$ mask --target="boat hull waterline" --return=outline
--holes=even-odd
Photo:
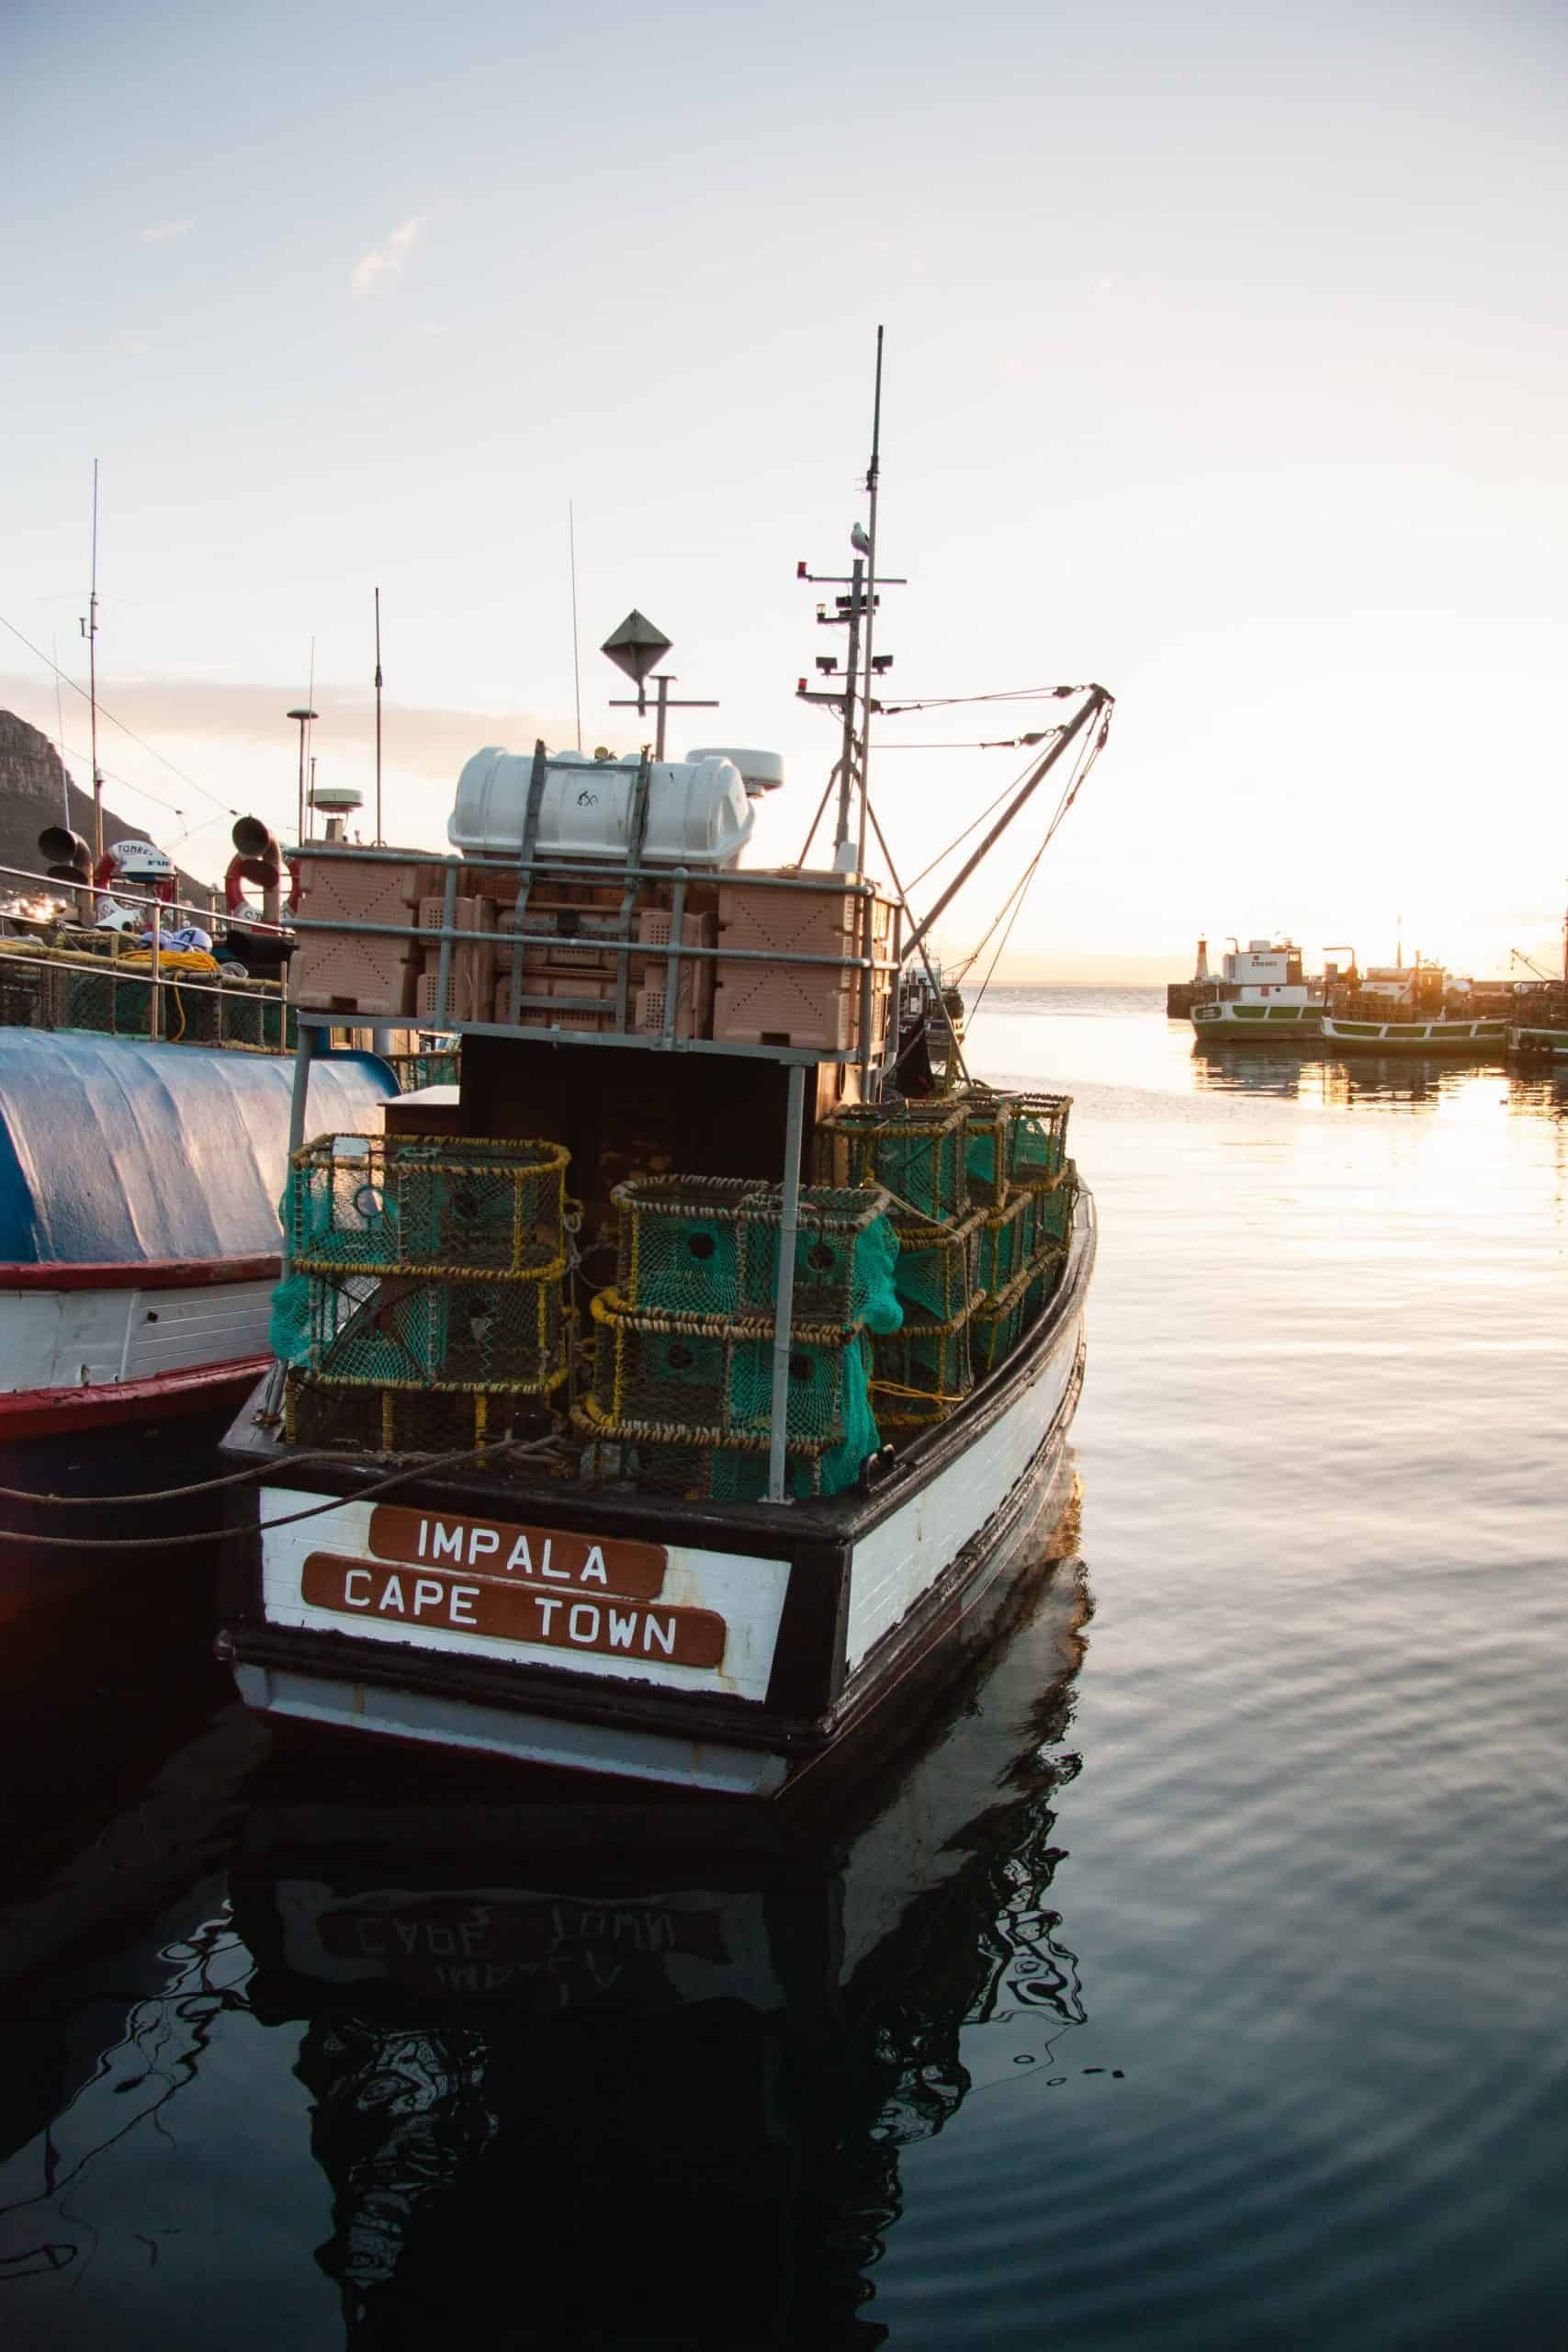
[[[377,1465],[288,1470],[287,1453],[243,1415],[227,1451],[277,1466],[248,1511],[250,1532],[231,1544],[224,1639],[244,1702],[270,1717],[694,1791],[772,1799],[910,1708],[1011,1570],[1024,1566],[1042,1493],[1060,1468],[1083,1374],[1083,1311],[1096,1240],[1092,1204],[1083,1193],[1058,1292],[1027,1340],[959,1411],[906,1451],[884,1487],[829,1504],[714,1506],[549,1487],[526,1490],[480,1472],[401,1487],[392,1513],[356,1495]],[[255,1526],[337,1498],[337,1507],[287,1528]]]

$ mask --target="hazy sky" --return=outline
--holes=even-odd
[[[682,739],[775,744],[792,778],[767,811],[769,853],[795,854],[830,761],[830,722],[794,701],[794,681],[830,642],[794,568],[844,569],[868,438],[873,331],[886,321],[882,561],[912,582],[886,599],[880,638],[906,696],[1101,679],[1120,698],[1110,746],[1043,868],[1012,943],[1015,977],[1156,977],[1190,968],[1193,936],[1282,927],[1381,959],[1395,935],[1461,967],[1501,969],[1510,944],[1553,956],[1568,881],[1561,681],[1568,627],[1568,503],[1561,421],[1568,382],[1568,18],[1549,6],[924,5],[771,8],[340,5],[41,6],[2,0],[6,335],[0,352],[0,614],[82,677],[91,458],[102,458],[101,687],[105,702],[216,802],[107,726],[100,750],[118,805],[208,873],[227,862],[226,803],[292,825],[295,703],[315,635],[320,780],[370,782],[371,585],[383,589],[389,835],[441,842],[457,768],[484,741],[572,740],[566,502],[575,501],[588,740],[635,741],[604,707],[619,682],[594,649],[634,602],[674,639],[682,691],[722,697]],[[1004,783],[1018,754],[888,752],[875,795],[908,869]],[[887,741],[969,742],[1030,723],[1007,705],[890,722]],[[0,701],[55,732],[50,674],[0,631]],[[943,938],[972,939],[1039,837],[1032,820]],[[86,782],[85,706],[67,695],[65,739]]]

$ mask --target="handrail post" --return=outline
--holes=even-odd
[[[446,1028],[451,1018],[450,982],[458,865],[455,858],[446,862],[443,899],[442,933],[438,954],[435,1017],[438,1027]]]
[[[801,1155],[804,1127],[805,1064],[794,1063],[789,1068],[775,1306],[767,1499],[775,1502],[786,1500],[787,1428],[796,1239],[798,1229]]]
[[[156,1042],[160,1035],[161,935],[161,904],[154,897],[152,907],[150,974],[149,1038]]]

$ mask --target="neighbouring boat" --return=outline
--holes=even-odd
[[[61,827],[39,840],[50,873],[17,882],[0,945],[0,1439],[12,1493],[48,1489],[80,1497],[158,1485],[167,1476],[164,1454],[213,1443],[267,1361],[267,1328],[282,1240],[278,1218],[295,1116],[291,1030],[281,982],[256,975],[189,922],[194,910],[172,903],[172,861],[145,842],[117,842],[95,869],[85,843]],[[398,1089],[392,1069],[371,1055],[347,1051],[321,1058],[299,1116],[367,1123]],[[29,1507],[12,1504],[6,1523],[29,1524]],[[270,933],[272,970],[290,943]]]
[[[241,1492],[220,1641],[247,1703],[275,1718],[733,1796],[792,1794],[851,1744],[891,1736],[1028,1562],[1029,1533],[1061,1461],[1080,1385],[1095,1216],[1066,1152],[1068,1099],[975,1086],[945,1023],[959,1084],[921,1093],[898,978],[1004,827],[1058,761],[1083,775],[1107,735],[1112,700],[1101,686],[1059,690],[1068,706],[1004,816],[921,919],[861,869],[871,690],[874,555],[820,618],[849,628],[848,659],[830,701],[846,731],[832,865],[760,870],[740,864],[757,795],[783,781],[776,758],[747,751],[664,756],[667,678],[659,684],[657,741],[629,759],[481,752],[459,778],[446,861],[336,846],[301,852],[300,1073],[330,1002],[340,1019],[356,987],[418,986],[463,1036],[456,1132],[321,1136],[295,1157],[276,1367],[230,1433],[229,1457],[265,1476]],[[669,642],[634,612],[605,647],[643,689]]]
[[[271,1295],[279,1274],[278,1204],[288,1174],[292,1068],[290,1058],[74,1032],[0,1027],[0,1446],[6,1448],[5,1482],[80,1492],[92,1484],[86,1460],[106,1435],[122,1431],[133,1441],[109,1476],[133,1477],[151,1427],[174,1422],[194,1442],[191,1416],[211,1415],[210,1443],[265,1365]],[[365,1123],[396,1090],[389,1071],[368,1054],[333,1054],[312,1066],[307,1118]]]
[[[1305,978],[1301,949],[1293,943],[1254,938],[1245,950],[1236,948],[1222,956],[1220,973],[1211,978],[1207,972],[1206,943],[1199,941],[1199,975],[1192,985],[1190,1013],[1198,1040],[1205,1046],[1242,1043],[1314,1041],[1321,1035],[1324,1008],[1324,983]]]

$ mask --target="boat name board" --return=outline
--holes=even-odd
[[[404,1562],[378,1565],[317,1551],[304,1561],[300,1589],[306,1604],[345,1614],[466,1632],[498,1639],[700,1668],[716,1668],[723,1660],[727,1635],[725,1619],[707,1609],[583,1598],[484,1575],[459,1575]]]
[[[502,1572],[505,1577],[580,1587],[606,1594],[649,1600],[660,1597],[669,1555],[664,1546],[630,1539],[596,1539],[562,1530],[439,1514],[416,1509],[377,1505],[370,1515],[369,1549],[378,1559],[415,1566]]]

